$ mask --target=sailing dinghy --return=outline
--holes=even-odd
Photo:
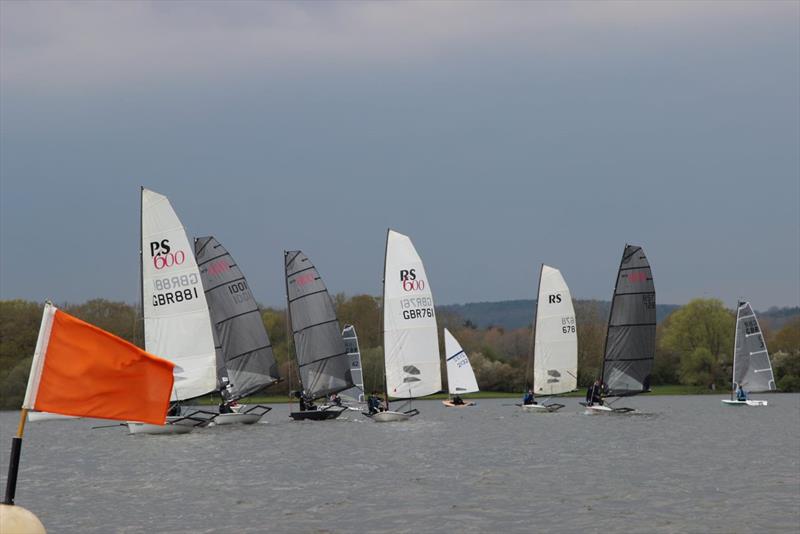
[[[651,268],[642,247],[626,244],[618,272],[610,312],[601,374],[606,397],[626,397],[650,391],[650,381],[655,352],[656,316],[656,296]],[[582,402],[588,413],[628,413],[635,410],[629,408],[616,408],[606,405],[588,405]]]
[[[442,401],[445,406],[459,408],[476,405],[475,401],[468,401],[458,404],[454,403],[452,397],[464,394],[478,392],[479,388],[472,368],[468,356],[455,338],[447,328],[444,329],[446,360],[446,368],[448,384],[448,390],[451,397],[450,399]]]
[[[738,385],[750,392],[776,391],[776,385],[768,351],[756,316],[749,302],[739,302],[737,308],[737,316],[735,330],[733,369],[733,387],[730,400],[722,400],[723,404],[731,406],[768,406],[768,400],[738,400],[734,398],[733,390]]]
[[[364,414],[377,422],[391,422],[404,421],[419,413],[416,409],[401,411],[389,411],[389,398],[409,400],[433,394],[441,390],[441,374],[437,327],[433,298],[423,264],[409,237],[389,229],[387,235],[385,254],[383,291],[383,322],[386,410],[373,414]]]
[[[570,291],[559,270],[542,264],[540,270],[535,322],[532,333],[533,389],[535,395],[548,397],[577,390],[577,337],[575,315]],[[519,405],[523,411],[534,413],[552,413],[564,407],[561,403],[548,403],[546,398],[543,402],[536,404]]]
[[[286,288],[289,319],[300,377],[301,389],[306,398],[312,400],[326,397],[353,387],[349,356],[340,329],[333,302],[316,268],[300,250],[284,251]],[[290,417],[295,420],[323,420],[337,418],[346,408],[335,406],[324,406],[318,409],[291,412]]]
[[[195,253],[214,329],[218,355],[217,368],[218,387],[223,400],[223,406],[231,407],[232,413],[220,413],[214,420],[214,425],[243,424],[254,424],[272,408],[261,405],[246,406],[237,404],[239,400],[275,383],[279,380],[278,366],[257,304],[242,272],[228,251],[212,236],[195,238]]]
[[[167,197],[142,187],[141,200],[140,284],[144,327],[145,351],[155,355],[161,355],[175,363],[175,380],[171,401],[176,403],[208,394],[217,388],[216,362],[217,358],[211,321],[200,274],[192,249],[183,226],[174,211]],[[188,414],[168,417],[165,425],[131,422],[127,424],[131,434],[168,434],[190,432],[193,427],[207,424],[216,414],[202,410],[195,410]]]
[[[345,403],[349,410],[360,411],[363,409],[357,406],[352,406],[352,404],[363,404],[365,401],[362,364],[357,334],[354,326],[348,324],[343,327],[342,336],[349,359],[351,375],[354,385],[350,388],[341,392],[339,395]]]

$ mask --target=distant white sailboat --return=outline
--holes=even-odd
[[[577,353],[578,343],[574,307],[569,289],[559,270],[542,264],[540,271],[535,324],[532,332],[533,346],[533,391],[535,395],[548,397],[577,390]],[[565,406],[554,402],[548,403],[546,398],[542,403],[520,405],[523,411],[538,413],[551,413]]]
[[[749,302],[739,302],[737,308],[734,349],[732,387],[731,400],[722,400],[723,404],[733,406],[767,406],[769,401],[747,399],[741,400],[735,399],[733,391],[739,386],[748,393],[754,392],[775,391],[776,387],[768,351],[756,316]]]
[[[441,390],[441,376],[437,326],[433,299],[428,279],[422,261],[409,237],[389,229],[387,235],[385,254],[383,294],[383,316],[385,388],[387,406],[390,398],[409,400],[433,394]],[[400,411],[387,410],[367,416],[377,422],[389,422],[404,421],[420,412],[415,409]]]
[[[466,353],[455,338],[446,327],[444,330],[446,363],[446,368],[448,383],[448,390],[451,398],[442,402],[444,405],[450,407],[458,407],[475,406],[475,401],[469,401],[458,403],[453,403],[453,398],[460,395],[479,391],[479,387],[468,357]]]
[[[348,409],[356,411],[362,411],[362,408],[354,405],[365,403],[365,393],[363,377],[363,371],[359,343],[355,327],[352,325],[346,324],[342,331],[342,336],[349,359],[350,363],[350,370],[353,383],[353,387],[343,391],[339,395],[348,407]]]

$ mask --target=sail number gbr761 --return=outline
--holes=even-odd
[[[419,318],[430,318],[434,317],[433,301],[431,297],[413,297],[400,299],[400,306],[402,310],[402,315],[405,320],[409,320]]]

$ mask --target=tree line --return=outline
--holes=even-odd
[[[673,312],[657,326],[655,363],[651,381],[653,385],[680,384],[728,389],[731,380],[735,314],[716,299],[695,299]],[[440,334],[440,353],[444,350],[441,329],[447,327],[459,341],[469,356],[480,388],[485,391],[520,392],[530,380],[531,327],[508,329],[497,327],[479,328],[452,312],[437,311]],[[23,300],[0,301],[0,408],[18,408],[23,398],[42,313],[42,304]],[[362,354],[364,377],[368,390],[383,389],[383,363],[381,307],[380,299],[369,295],[346,296],[338,293],[334,298],[340,325],[351,324],[356,327]],[[600,302],[575,300],[578,340],[578,385],[585,388],[599,375],[602,364],[607,320]],[[136,307],[122,302],[94,299],[81,304],[64,304],[59,306],[65,311],[142,347],[142,324]],[[761,327],[770,352],[777,385],[781,391],[800,391],[800,317],[796,317],[773,332],[763,321]],[[261,314],[284,380],[268,389],[267,394],[284,395],[297,385],[297,373],[288,333],[285,310],[263,307]],[[442,376],[446,377],[442,361]]]

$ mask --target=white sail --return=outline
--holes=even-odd
[[[453,335],[445,327],[444,331],[445,343],[446,365],[449,393],[452,395],[477,392],[479,388],[474,373],[467,355]]]
[[[389,230],[387,237],[384,278],[384,349],[387,392],[391,398],[414,398],[432,394],[441,390],[441,375],[436,318],[431,290],[423,264],[410,239],[405,235]]]
[[[768,351],[756,316],[749,302],[739,302],[737,309],[737,315],[734,346],[733,373],[733,384],[741,384],[746,391],[752,392],[773,391],[776,387]]]
[[[534,360],[534,390],[535,394],[552,395],[568,392],[577,389],[577,337],[575,315],[570,292],[559,270],[542,264],[540,277],[535,329]]]
[[[357,334],[354,326],[347,324],[343,329],[342,336],[350,361],[350,371],[354,386],[344,391],[339,394],[344,400],[352,402],[364,402],[365,397],[364,393],[363,372],[360,351]]]
[[[202,282],[190,242],[168,199],[164,196],[142,188],[141,228],[142,236],[142,291],[145,338],[145,349],[152,354],[168,359],[176,364],[173,400],[183,400],[203,395],[217,389],[216,359],[215,346],[210,317]]]

